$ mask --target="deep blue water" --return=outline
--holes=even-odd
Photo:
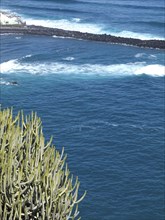
[[[44,133],[47,141],[53,134],[55,147],[61,151],[63,145],[68,156],[67,161],[70,169],[74,176],[78,176],[81,183],[80,195],[87,189],[87,195],[80,205],[80,214],[84,220],[164,220],[164,184],[165,122],[165,77],[164,64],[165,58],[164,51],[126,46],[59,38],[16,35],[1,35],[1,59],[0,102],[3,108],[14,106],[14,113],[21,109],[26,113],[36,111],[43,121]],[[38,0],[24,1],[16,0],[11,1],[3,0],[1,4],[1,8],[15,13],[21,16],[30,24],[39,24],[47,26],[56,26],[64,28],[99,33],[109,33],[121,36],[131,36],[143,39],[164,38],[164,0],[154,1],[106,0],[102,1],[92,0],[83,0],[79,1],[73,0],[52,0],[46,1]],[[19,84],[15,87],[9,83],[16,80]]]

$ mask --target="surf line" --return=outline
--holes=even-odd
[[[19,26],[7,26],[1,25],[0,28],[0,34],[15,34],[34,35],[55,36],[59,37],[70,38],[86,40],[103,42],[117,44],[121,44],[146,48],[163,49],[165,49],[165,40],[143,40],[134,38],[130,38],[114,36],[106,34],[98,34],[86,33],[78,31],[74,31],[66,30],[55,28],[51,28],[40,26],[31,25]]]

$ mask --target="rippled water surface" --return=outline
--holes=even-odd
[[[87,190],[87,195],[80,205],[80,214],[84,220],[164,220],[164,149],[165,145],[164,138],[165,130],[164,126],[165,118],[164,51],[86,41],[62,38],[15,35],[10,35],[1,35],[0,94],[0,102],[3,108],[13,106],[15,112],[23,108],[26,114],[32,110],[37,112],[43,122],[45,136],[47,140],[53,135],[54,143],[59,151],[64,145],[68,158],[69,168],[74,175],[79,177],[81,183],[80,194]],[[3,0],[1,8],[19,15],[30,24],[34,24],[95,33],[110,33],[118,36],[135,37],[142,39],[164,39],[164,1],[118,1],[77,0],[21,1],[11,1]],[[12,84],[17,81],[17,85]]]

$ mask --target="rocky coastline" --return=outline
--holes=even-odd
[[[68,38],[80,39],[85,40],[96,41],[110,43],[117,44],[121,44],[146,48],[163,49],[165,49],[165,40],[143,40],[132,38],[128,38],[120,37],[104,34],[99,34],[85,33],[77,31],[72,31],[54,28],[50,28],[46,27],[32,25],[18,26],[11,25],[9,26],[1,25],[0,28],[0,34],[14,34],[33,35],[54,36]]]

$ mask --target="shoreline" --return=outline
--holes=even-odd
[[[165,40],[144,40],[133,38],[131,38],[119,37],[106,34],[98,34],[86,33],[78,31],[72,31],[55,28],[50,28],[41,26],[29,25],[22,26],[16,25],[1,25],[0,28],[0,34],[14,34],[33,35],[54,36],[60,37],[77,39],[95,41],[109,43],[118,44],[141,47],[145,48],[158,49],[165,49]]]

